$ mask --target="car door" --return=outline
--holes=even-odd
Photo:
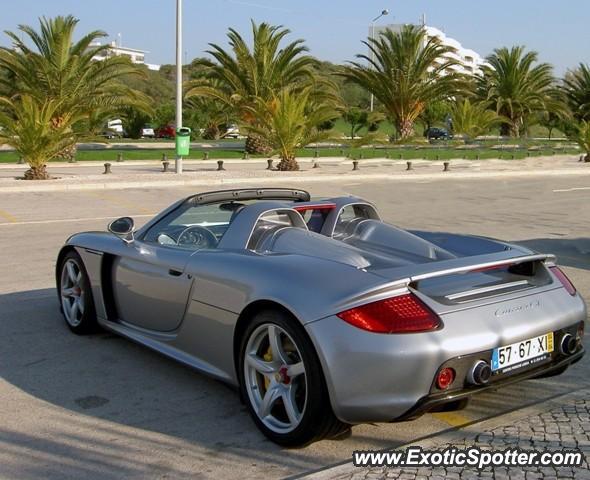
[[[112,271],[115,303],[120,320],[138,327],[159,332],[170,332],[176,330],[182,322],[193,280],[185,271],[186,264],[194,251],[177,249],[140,241],[135,241],[128,245],[126,253],[115,260]]]

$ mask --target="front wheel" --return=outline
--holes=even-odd
[[[62,261],[60,271],[60,277],[58,285],[58,294],[62,313],[69,328],[76,334],[85,334],[94,332],[97,328],[97,324],[94,304],[88,276],[81,258],[74,250],[65,255]]]
[[[258,314],[247,328],[241,344],[239,373],[241,394],[257,426],[269,439],[283,446],[298,447],[328,436],[334,437],[348,430],[349,426],[339,421],[332,412],[321,366],[314,349],[302,326],[289,316],[277,311],[266,311]]]

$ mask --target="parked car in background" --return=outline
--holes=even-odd
[[[100,136],[110,140],[113,139],[119,139],[125,136],[125,132],[123,129],[120,133],[119,131],[107,128],[102,131],[99,135]]]
[[[155,134],[153,126],[146,124],[141,130],[141,138],[155,138]]]
[[[429,140],[447,140],[452,138],[452,136],[446,129],[442,128],[435,127],[431,127],[424,132],[424,136]]]
[[[157,138],[171,139],[175,138],[175,126],[173,125],[166,125],[158,128],[155,132],[156,139]]]
[[[236,124],[228,124],[224,134],[223,133],[222,138],[238,138],[240,137],[240,133],[239,128]]]
[[[123,136],[125,135],[125,131],[123,125],[123,121],[120,119],[112,119],[114,120],[107,121],[105,131],[113,132],[117,134],[119,134],[119,136]]]

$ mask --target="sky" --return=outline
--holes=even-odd
[[[523,45],[538,52],[540,60],[554,64],[556,74],[561,75],[581,62],[590,63],[590,11],[587,0],[495,0],[491,2],[478,0],[210,0],[184,0],[185,59],[203,56],[209,42],[226,45],[226,31],[231,26],[248,37],[250,30],[250,19],[283,25],[293,32],[290,39],[304,38],[313,55],[321,59],[340,63],[354,59],[354,55],[364,51],[361,41],[367,37],[370,21],[384,9],[389,9],[389,15],[379,20],[378,24],[397,23],[417,23],[423,13],[428,25],[434,26],[484,56],[501,46]],[[79,34],[96,29],[107,31],[112,41],[120,34],[124,46],[150,51],[146,58],[147,63],[173,63],[175,58],[175,0],[19,0],[0,0],[0,31],[15,30],[19,24],[36,25],[40,16],[54,16],[60,14],[72,14],[80,19]],[[0,32],[0,45],[10,45],[7,36]]]

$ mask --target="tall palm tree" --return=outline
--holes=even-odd
[[[516,46],[509,49],[504,47],[497,49],[486,59],[487,63],[482,69],[482,73],[478,80],[478,89],[480,97],[491,104],[492,108],[506,119],[502,126],[501,131],[503,135],[519,136],[527,128],[529,119],[548,111],[558,112],[563,110],[563,106],[555,93],[555,85],[551,65],[547,63],[537,63],[538,57],[537,53],[533,51],[526,52],[524,46]]]
[[[336,117],[338,113],[336,104],[330,101],[317,101],[312,86],[303,89],[285,88],[274,94],[270,101],[266,98],[258,98],[246,108],[251,115],[261,119],[256,124],[252,124],[246,127],[249,132],[259,135],[266,139],[272,150],[278,154],[281,160],[277,167],[280,170],[294,171],[300,169],[295,157],[297,149],[330,137],[332,133],[321,130],[319,126],[323,123]]]
[[[580,120],[590,120],[590,66],[586,64],[581,63],[576,70],[568,72],[565,77],[563,83],[563,89],[567,103],[575,119]]]
[[[282,46],[283,40],[291,31],[280,26],[275,26],[265,23],[258,25],[252,20],[253,45],[251,49],[244,38],[234,29],[229,29],[228,37],[231,51],[227,51],[219,45],[210,44],[211,49],[207,51],[215,61],[203,60],[197,62],[205,68],[203,77],[192,80],[188,83],[187,99],[194,96],[209,97],[232,107],[243,123],[247,125],[256,126],[258,119],[252,116],[252,107],[262,101],[270,101],[279,90],[285,87],[303,86],[314,78],[313,67],[317,61],[306,53],[308,49],[300,39]],[[251,130],[246,148],[251,153],[260,153],[264,148],[264,141]]]
[[[103,32],[93,30],[75,43],[73,39],[78,20],[71,16],[40,19],[40,32],[27,25],[19,25],[19,30],[26,36],[26,40],[16,33],[6,32],[12,41],[14,48],[0,47],[0,69],[8,73],[0,78],[0,90],[4,98],[13,99],[23,95],[38,104],[37,109],[42,111],[47,100],[52,104],[52,125],[58,129],[75,117],[77,123],[69,125],[71,129],[84,133],[90,129],[86,120],[99,114],[103,116],[116,112],[123,107],[131,105],[141,109],[149,110],[147,98],[123,83],[121,79],[127,76],[141,75],[141,71],[125,57],[109,57],[107,45],[97,45],[97,40],[107,35]],[[72,135],[70,144],[65,146],[56,156],[65,156],[75,148],[76,135]],[[104,58],[101,62],[94,59],[98,57]]]
[[[388,29],[376,38],[371,38],[363,42],[368,48],[370,53],[357,55],[359,62],[350,62],[350,66],[344,68],[342,75],[372,93],[382,105],[386,113],[396,128],[402,140],[413,135],[414,124],[429,103],[450,98],[463,86],[461,76],[453,69],[459,62],[445,54],[452,52],[450,48],[441,44],[437,37],[428,37],[423,27],[409,25],[403,27],[398,33]]]

